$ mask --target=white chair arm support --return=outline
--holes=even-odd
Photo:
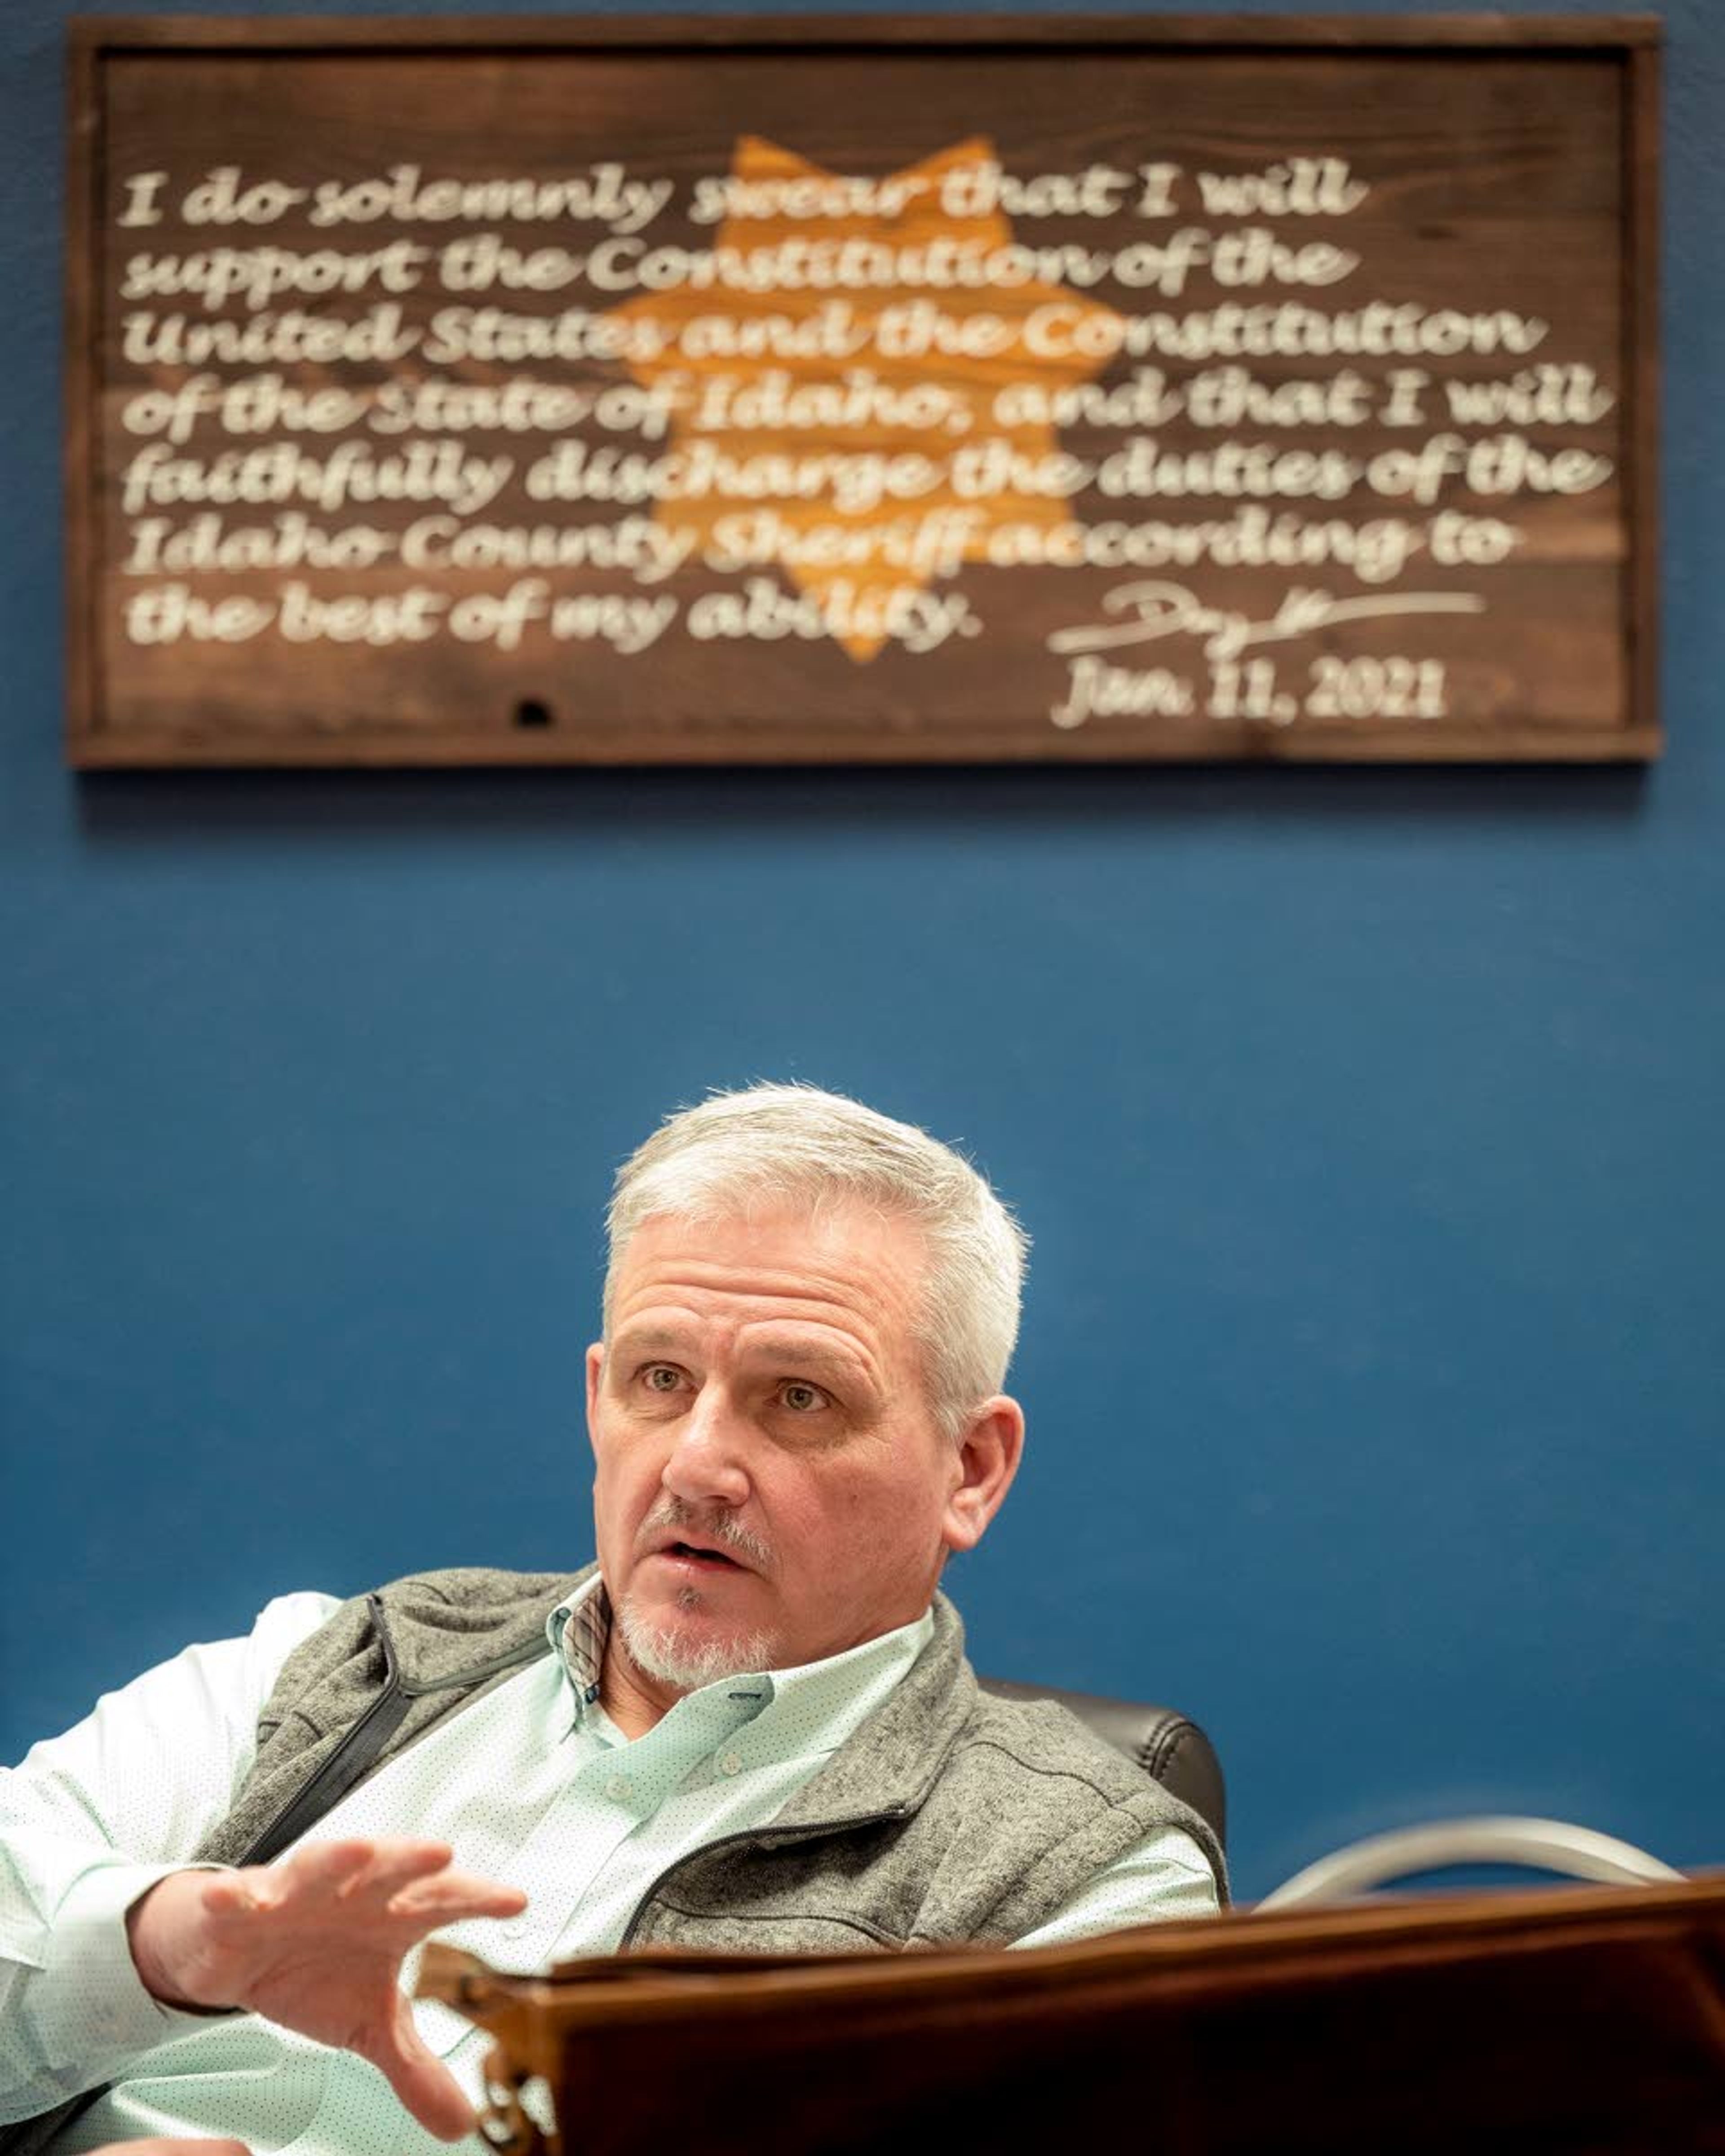
[[[1464,1819],[1399,1830],[1363,1839],[1301,1870],[1256,1905],[1262,1910],[1341,1898],[1413,1875],[1455,1865],[1517,1864],[1600,1883],[1635,1884],[1678,1880],[1686,1876],[1632,1845],[1593,1830],[1551,1820],[1507,1815]]]

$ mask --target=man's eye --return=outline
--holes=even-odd
[[[672,1365],[651,1365],[643,1372],[643,1382],[649,1391],[667,1394],[675,1391],[680,1381],[679,1373]]]
[[[781,1389],[781,1397],[785,1405],[795,1412],[804,1413],[815,1410],[829,1404],[828,1397],[819,1387],[803,1381],[788,1381]]]

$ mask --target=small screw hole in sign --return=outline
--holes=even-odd
[[[528,699],[517,703],[514,715],[514,724],[520,728],[546,728],[554,724],[553,715],[548,706],[541,701]]]

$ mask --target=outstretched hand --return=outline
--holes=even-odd
[[[166,2005],[211,2009],[247,2008],[298,2032],[354,2051],[379,2067],[408,2112],[436,2138],[454,2141],[473,2129],[475,2114],[458,2084],[420,2040],[398,1976],[403,1956],[435,1929],[465,1918],[513,1916],[526,1905],[521,1891],[452,1870],[449,1845],[402,1839],[308,1844],[278,1866],[224,1871],[186,1871],[163,1878],[133,1906],[127,1920],[132,1956],[146,1989]]]

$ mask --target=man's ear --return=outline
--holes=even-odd
[[[586,1409],[589,1443],[596,1446],[597,1412],[599,1389],[603,1377],[605,1352],[603,1342],[591,1344],[586,1352],[585,1364]]]
[[[948,1549],[956,1553],[974,1548],[1001,1505],[1016,1474],[1022,1450],[1024,1425],[1022,1410],[1015,1401],[1001,1394],[985,1402],[972,1418],[959,1441],[957,1454],[959,1476],[949,1496],[943,1523],[943,1538]]]

